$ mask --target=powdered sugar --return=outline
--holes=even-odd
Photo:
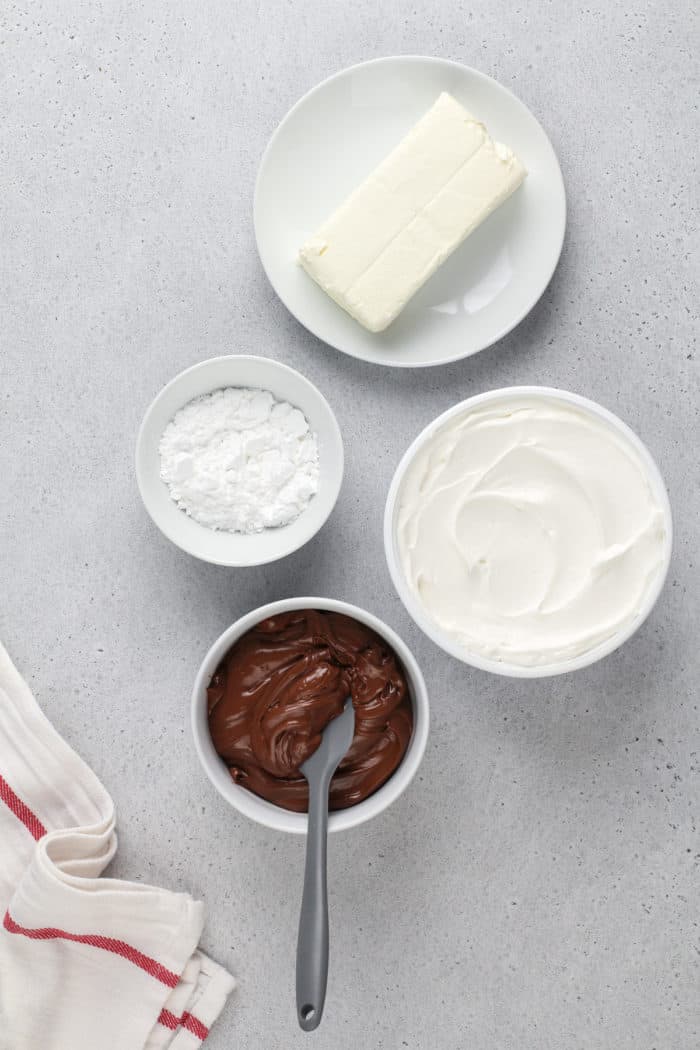
[[[289,403],[277,401],[268,390],[228,387],[194,399],[178,411],[166,428],[160,441],[161,477],[168,486],[172,498],[188,515],[209,528],[244,533],[250,533],[288,524],[302,512],[319,488],[319,468],[317,439],[303,413]]]

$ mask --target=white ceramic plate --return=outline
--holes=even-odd
[[[299,373],[272,359],[240,355],[214,358],[197,364],[179,374],[158,394],[145,415],[137,440],[136,467],[138,485],[146,509],[156,525],[177,546],[202,560],[226,566],[246,566],[264,564],[286,556],[303,545],[321,528],[335,505],[342,481],[344,457],[340,431],[332,410],[318,389]],[[159,441],[165,428],[177,411],[194,398],[227,386],[260,388],[268,390],[279,400],[289,401],[303,412],[318,439],[320,471],[319,490],[299,517],[287,525],[249,535],[209,529],[188,516],[171,498],[167,487],[160,477]]]
[[[274,289],[290,311],[307,329],[330,345],[363,360],[400,367],[439,365],[469,356],[502,338],[527,314],[545,290],[559,258],[565,230],[565,192],[557,159],[545,132],[527,108],[502,85],[473,69],[443,59],[403,56],[367,62],[340,72],[309,92],[290,111],[275,132],[262,159],[256,187],[254,210],[255,232],[261,260]],[[529,175],[516,193],[478,228],[414,297],[396,321],[380,334],[369,333],[326,296],[296,262],[299,246],[375,167],[444,91],[448,91],[485,124],[494,138],[509,145],[523,160]]]

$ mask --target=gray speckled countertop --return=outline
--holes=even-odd
[[[0,168],[2,349],[0,395],[2,637],[52,721],[96,770],[118,803],[121,845],[113,874],[189,890],[208,904],[205,948],[239,977],[238,993],[210,1037],[210,1050],[287,1050],[312,1044],[331,1050],[690,1050],[699,1044],[698,678],[699,394],[691,253],[697,209],[697,20],[691,3],[569,4],[337,2],[183,3],[178,0],[5,3],[0,22],[4,111]],[[407,372],[380,370],[330,351],[299,326],[275,297],[257,262],[250,204],[259,157],[274,126],[298,97],[326,75],[361,59],[400,52],[442,55],[474,65],[514,90],[541,120],[558,152],[568,191],[569,225],[561,263],[542,301],[513,333],[492,349],[453,367]],[[668,481],[677,537],[669,582],[650,620],[620,652],[576,676],[531,682],[488,677],[442,655],[409,620],[391,586],[382,551],[381,518],[388,480],[407,442],[435,415],[470,393],[513,383],[548,383],[586,394],[617,411],[647,442]],[[296,593],[339,595],[387,618],[415,650],[432,695],[433,729],[419,778],[400,801],[372,825],[333,839],[331,851],[332,969],[326,1018],[315,1038],[296,1030],[292,981],[304,844],[239,819],[204,781],[186,721],[192,679],[206,647],[237,615],[262,602]],[[306,373],[330,399],[345,436],[348,470],[337,509],[323,531],[302,551],[270,567],[236,572],[201,564],[171,546],[145,517],[131,467],[136,430],[150,398],[181,368],[217,353],[240,351],[272,355]]]

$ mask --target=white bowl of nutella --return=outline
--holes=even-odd
[[[359,706],[352,686],[353,702],[356,710],[355,739],[347,758],[351,758],[360,737],[385,719],[376,717],[382,689],[368,690],[365,684],[389,661],[402,678],[402,705],[409,708],[398,734],[404,733],[397,765],[374,792],[346,808],[333,809],[334,786],[339,773],[342,781],[343,761],[331,784],[330,832],[353,828],[384,812],[403,793],[415,775],[425,751],[429,722],[429,703],[424,679],[411,651],[386,623],[364,610],[334,598],[300,597],[277,601],[250,611],[227,629],[211,646],[198,672],[192,694],[191,721],[196,750],[206,775],[220,794],[240,813],[274,830],[306,834],[307,812],[295,812],[262,796],[275,796],[275,763],[293,757],[294,772],[286,779],[283,770],[277,789],[289,799],[299,787],[299,748],[305,748],[305,711],[314,709],[315,734],[329,718],[319,715],[315,692],[323,699],[337,689],[331,661],[323,650],[343,647],[368,631],[371,646],[362,649]],[[211,720],[212,695],[223,666],[228,674],[243,671],[239,693],[244,704],[254,696],[248,712],[229,709],[216,725]],[[377,748],[359,758],[345,773],[375,768],[382,760],[383,740]],[[215,746],[216,729],[234,736],[233,750],[245,757],[241,762],[222,758],[220,738]],[[250,658],[259,640],[264,675],[256,674]],[[253,641],[233,663],[229,657],[234,646],[238,654],[247,637]],[[303,637],[310,651],[290,653],[290,642],[296,646]],[[289,620],[300,620],[298,631],[289,629]],[[322,634],[330,621],[330,643]],[[356,621],[357,633],[345,618]],[[311,612],[309,625],[303,622]]]
[[[399,464],[389,490],[384,519],[385,550],[391,576],[405,607],[422,630],[443,650],[470,665],[493,673],[526,678],[560,674],[586,667],[615,650],[637,630],[653,608],[667,576],[672,544],[672,516],[664,481],[646,446],[626,424],[602,406],[575,394],[551,388],[532,386],[500,389],[469,398],[441,415],[416,438]]]

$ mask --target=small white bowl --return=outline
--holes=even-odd
[[[214,748],[208,727],[207,688],[213,674],[223,657],[240,636],[267,617],[294,610],[307,608],[332,611],[351,617],[367,625],[383,638],[397,655],[406,674],[413,711],[414,722],[412,735],[406,752],[396,771],[376,792],[357,805],[329,814],[329,831],[338,831],[356,827],[381,813],[401,795],[413,778],[421,762],[426,746],[429,723],[429,703],[424,679],[412,653],[398,635],[381,620],[360,608],[339,600],[314,597],[299,597],[274,602],[253,610],[239,619],[216,640],[205,657],[197,675],[192,696],[191,721],[195,745],[200,761],[209,779],[222,796],[242,814],[269,828],[304,835],[307,829],[307,815],[289,811],[259,797],[233,781],[227,767]]]
[[[567,391],[541,386],[522,386],[494,390],[467,399],[441,414],[418,435],[401,459],[390,485],[384,516],[384,545],[389,571],[397,591],[405,607],[418,626],[443,650],[466,664],[492,673],[519,678],[536,678],[562,674],[588,666],[608,655],[630,638],[648,616],[664,585],[670,561],[672,545],[672,515],[665,484],[657,466],[650,453],[639,437],[615,415],[595,402]],[[450,419],[486,403],[509,399],[521,396],[564,401],[603,420],[626,439],[636,451],[646,468],[649,482],[664,516],[665,540],[662,566],[638,616],[633,622],[600,644],[573,658],[546,665],[526,666],[490,659],[465,647],[441,629],[429,615],[406,581],[399,556],[396,532],[399,494],[407,471],[418,453]]]
[[[224,566],[253,566],[275,561],[300,548],[322,527],[335,505],[342,483],[344,459],[342,439],[336,419],[328,403],[318,389],[298,372],[274,360],[255,356],[239,355],[214,358],[197,364],[182,372],[163,388],[147,410],[138,435],[136,451],[136,475],[143,502],[153,521],[168,539],[187,552],[205,561]],[[303,412],[318,439],[320,471],[319,490],[299,517],[287,525],[253,534],[245,534],[209,529],[188,516],[171,498],[167,485],[161,480],[159,443],[164,430],[177,411],[194,398],[225,387],[245,387],[269,390],[278,400],[288,401]]]

